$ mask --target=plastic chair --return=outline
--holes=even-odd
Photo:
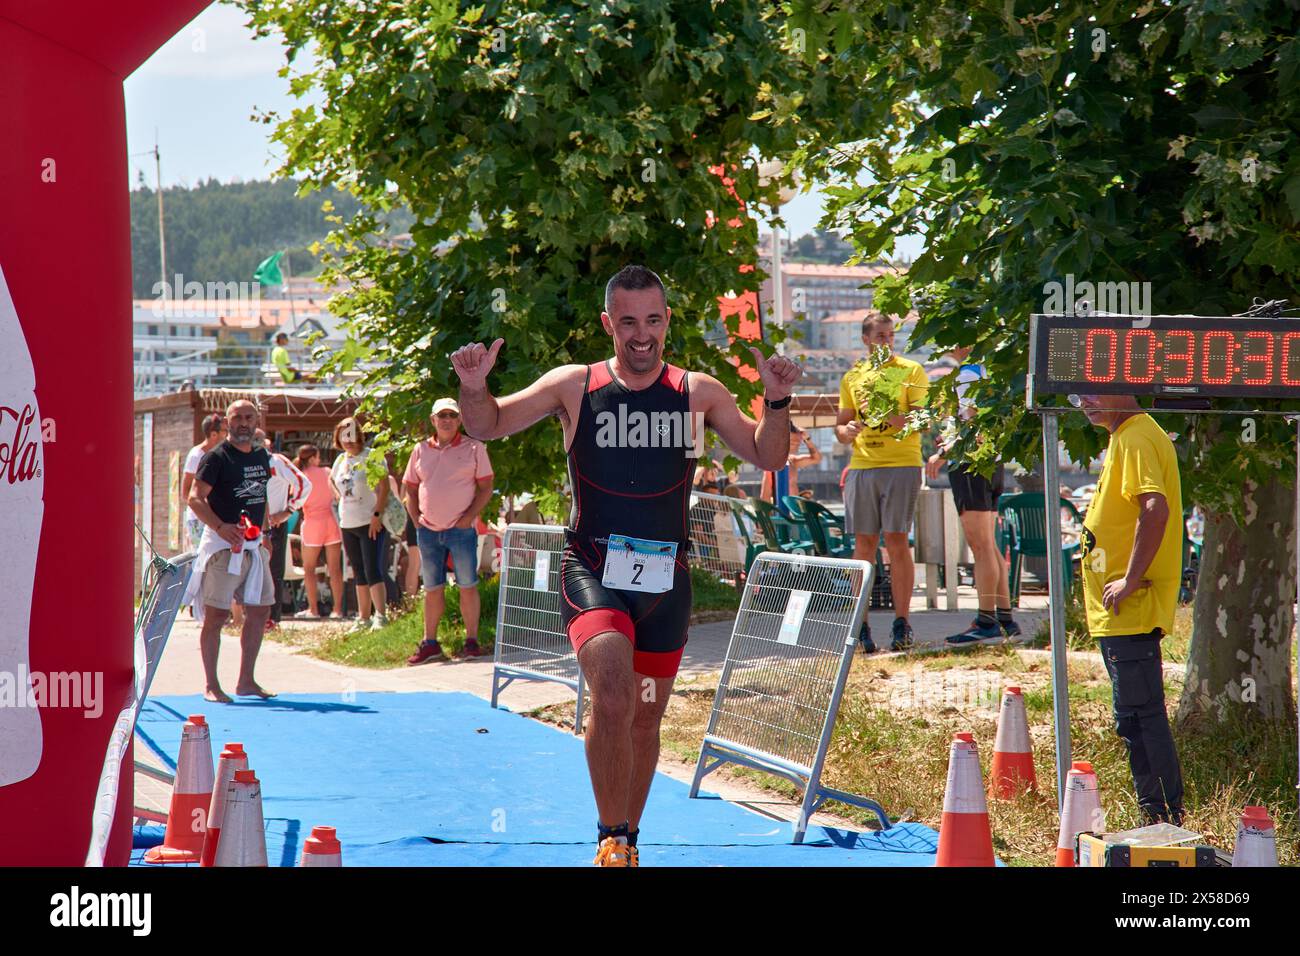
[[[797,496],[784,496],[783,501],[789,511],[800,518],[817,555],[839,558],[851,558],[854,551],[853,541],[844,535],[844,520],[819,503]],[[832,529],[838,529],[838,536],[832,535]]]
[[[1011,560],[1009,571],[1009,586],[1012,605],[1018,607],[1024,557],[1049,557],[1046,527],[1045,494],[1030,492],[1004,496],[999,500],[998,513],[1014,522],[1010,544]],[[1059,545],[1063,568],[1063,581],[1067,594],[1073,586],[1072,560],[1079,549],[1079,544]],[[1082,525],[1082,518],[1073,503],[1065,498],[1059,498],[1060,506],[1068,509],[1075,521]]]
[[[779,532],[775,517],[775,508],[772,503],[756,499],[750,499],[751,514],[764,536],[768,550],[777,550],[790,554],[813,554],[815,549],[812,541],[807,539],[795,539],[787,533],[784,539]]]

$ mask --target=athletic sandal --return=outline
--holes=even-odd
[[[968,646],[972,644],[992,644],[1001,643],[1003,639],[1003,630],[996,623],[990,626],[981,626],[977,619],[964,631],[946,638],[944,643],[955,647]]]
[[[423,641],[418,646],[416,652],[408,658],[406,662],[409,667],[430,662],[447,661],[447,658],[439,644],[435,642]]]
[[[593,865],[603,867],[628,867],[634,865],[631,861],[635,858],[635,849],[613,837],[606,837],[600,844]]]
[[[890,646],[890,650],[895,652],[904,651],[912,647],[914,642],[912,628],[906,620],[901,618],[896,618],[892,627],[892,638]]]

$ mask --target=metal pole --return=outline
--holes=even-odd
[[[156,130],[154,155],[156,167],[156,177],[161,277],[165,289],[168,281],[166,260],[163,196],[161,180],[161,162]],[[165,371],[164,385],[170,391],[170,367],[169,334],[169,311],[172,306],[170,302],[164,304],[163,325],[163,367]],[[183,290],[173,289],[172,301],[183,298]]]
[[[1296,536],[1297,612],[1297,621],[1295,642],[1297,686],[1297,698],[1298,742],[1300,744],[1300,416],[1296,416],[1297,434],[1297,472],[1296,493],[1297,513]],[[1300,800],[1300,776],[1298,776],[1297,789],[1297,799]]]
[[[783,297],[784,289],[782,270],[780,229],[773,223],[772,228],[773,256],[773,287],[774,295],[773,312],[776,326],[780,329],[784,329],[785,318]],[[785,355],[785,345],[783,341],[777,345],[778,354]]]
[[[1058,412],[1043,410],[1044,483],[1048,577],[1050,609],[1050,631],[1052,654],[1052,678],[1058,798],[1058,810],[1063,810],[1066,779],[1071,759],[1068,689],[1067,642],[1065,623],[1065,601],[1063,573],[1060,548],[1061,539],[1058,422]]]

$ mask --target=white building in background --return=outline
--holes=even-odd
[[[133,301],[134,392],[137,398],[174,392],[188,380],[196,389],[223,385],[264,386],[278,381],[278,376],[270,376],[268,369],[273,338],[280,331],[289,332],[296,365],[310,365],[302,338],[310,332],[321,331],[325,344],[342,342],[337,319],[324,305],[324,300],[312,297],[300,302],[296,299],[292,303],[287,299],[142,299]]]

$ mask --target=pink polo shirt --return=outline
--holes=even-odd
[[[418,485],[421,525],[435,531],[447,530],[455,524],[470,506],[476,493],[478,480],[491,477],[493,472],[485,446],[459,432],[450,444],[439,447],[433,438],[423,441],[413,450],[404,475],[404,484]]]

